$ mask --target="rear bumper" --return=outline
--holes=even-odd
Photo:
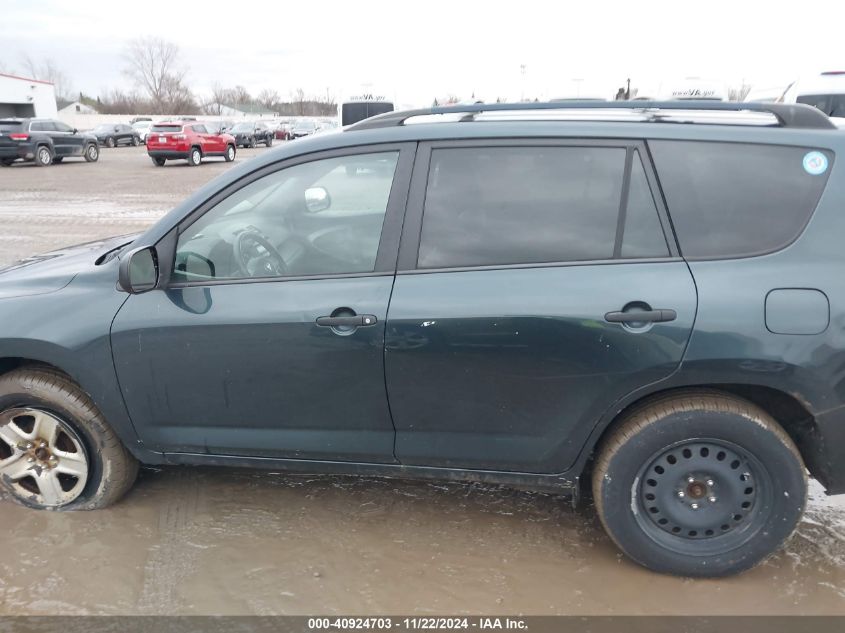
[[[0,159],[19,159],[30,160],[34,158],[35,147],[30,144],[27,143],[13,146],[4,146],[0,147]]]
[[[176,150],[154,149],[148,149],[148,155],[152,158],[177,159],[187,159],[189,155],[189,150]]]
[[[825,488],[828,494],[832,495],[845,493],[845,406],[815,416],[815,425],[806,429],[798,439],[799,448],[810,472]]]

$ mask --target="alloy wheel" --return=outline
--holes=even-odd
[[[0,414],[0,477],[12,493],[22,499],[49,507],[59,507],[72,502],[84,491],[89,472],[89,461],[84,445],[71,426],[55,414],[37,408],[21,407],[7,410]]]

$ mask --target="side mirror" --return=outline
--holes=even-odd
[[[324,187],[313,187],[305,190],[305,201],[308,212],[313,213],[319,212],[330,208],[331,204],[331,198],[329,193]]]
[[[122,257],[119,269],[119,287],[130,294],[140,294],[154,289],[158,282],[159,270],[156,252],[154,247],[143,247],[131,251]]]
[[[76,128],[73,128],[72,133],[74,134],[76,134],[80,131]]]

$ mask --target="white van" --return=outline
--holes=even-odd
[[[834,123],[840,127],[845,127],[845,71],[829,71],[813,77],[802,78],[793,83],[785,93],[783,99],[784,103],[801,103],[814,106],[822,111],[830,117]]]
[[[362,93],[350,96],[339,103],[338,110],[338,125],[342,127],[353,124],[376,115],[394,111],[394,106],[393,101],[384,95],[371,93]]]

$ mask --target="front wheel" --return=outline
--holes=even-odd
[[[112,137],[108,137],[106,140],[106,146],[110,148],[114,148],[116,144],[115,139]]]
[[[273,143],[273,138],[272,136],[268,136],[266,140],[266,147],[271,147]]]
[[[135,136],[133,136],[131,142],[132,146],[136,147],[138,146],[140,142],[139,137]]]
[[[165,158],[155,157],[151,157],[153,164],[159,167],[161,167],[165,165],[166,160]]]
[[[99,149],[97,145],[90,143],[86,148],[84,153],[84,157],[87,162],[96,162],[99,157]]]
[[[230,144],[227,147],[224,157],[226,162],[231,162],[235,160],[236,154],[236,150],[234,145]]]
[[[13,371],[0,377],[0,486],[18,503],[36,509],[67,510],[85,510],[102,508],[120,499],[132,485],[138,472],[138,463],[124,447],[85,392],[63,374],[48,368],[32,368]]]
[[[716,577],[743,572],[765,559],[791,535],[803,512],[807,493],[806,471],[801,456],[789,436],[765,411],[746,401],[722,393],[701,391],[668,396],[633,412],[603,441],[593,474],[593,495],[599,516],[610,537],[631,559],[655,571],[685,576]]]

